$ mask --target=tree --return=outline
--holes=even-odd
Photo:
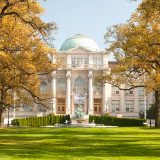
[[[36,0],[5,0],[0,2],[0,38],[1,36],[0,43],[0,101],[0,124],[1,122],[2,114],[6,107],[13,105],[13,97],[15,92],[18,98],[17,105],[22,103],[29,104],[34,102],[39,103],[45,104],[47,100],[48,95],[42,95],[39,88],[40,83],[40,79],[42,75],[50,74],[54,70],[57,68],[57,64],[52,64],[48,57],[48,54],[52,54],[56,51],[47,45],[47,41],[50,37],[51,31],[56,29],[55,24],[48,24],[44,22],[40,19],[40,15],[43,11],[39,4]]]
[[[111,72],[109,76],[107,73],[103,78],[104,81],[110,83],[124,90],[129,89],[133,89],[137,87],[146,87],[148,93],[155,92],[155,97],[156,119],[155,126],[160,128],[160,60],[159,62],[160,54],[160,22],[160,0],[144,0],[138,7],[136,11],[132,16],[130,20],[125,24],[116,25],[108,28],[107,32],[105,36],[107,45],[107,52],[113,53],[118,64]],[[129,87],[125,88],[122,88],[120,84],[125,84]]]
[[[155,111],[155,106],[153,103],[150,108],[149,106],[149,108],[146,113],[147,120],[148,118],[150,121],[150,126],[152,126],[152,124],[151,120],[154,119],[155,119],[156,112]],[[139,114],[140,118],[144,118],[144,112],[140,112]]]
[[[155,119],[155,114],[156,116],[155,109],[155,105],[151,105],[151,106],[147,111],[147,118],[150,119]]]

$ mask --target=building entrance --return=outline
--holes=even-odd
[[[75,104],[75,110],[76,110],[80,109],[83,113],[84,111],[84,104]]]
[[[66,112],[65,102],[65,98],[58,98],[57,101],[57,106],[56,113],[59,114],[65,114]]]
[[[100,98],[94,98],[94,114],[101,114],[102,112],[102,99]]]
[[[76,111],[77,113],[77,111],[80,112],[84,113],[85,111],[85,97],[81,95],[75,95],[74,98],[74,115]]]

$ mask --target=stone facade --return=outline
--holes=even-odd
[[[85,115],[99,114],[104,114],[108,113],[113,116],[134,117],[139,117],[139,113],[147,109],[153,103],[154,99],[152,94],[146,96],[143,88],[138,88],[133,90],[127,91],[123,91],[119,89],[108,84],[104,84],[103,86],[96,86],[94,82],[95,82],[96,77],[103,76],[105,73],[110,71],[116,64],[116,62],[110,62],[108,59],[108,54],[105,53],[105,51],[100,51],[98,47],[94,41],[82,35],[75,35],[64,42],[60,50],[54,55],[52,55],[51,59],[53,63],[57,62],[62,61],[62,66],[58,70],[54,71],[50,77],[46,77],[42,78],[41,89],[43,92],[47,91],[51,92],[53,97],[50,101],[50,108],[46,109],[41,106],[35,105],[35,107],[29,110],[24,112],[24,108],[16,111],[16,116],[19,117],[28,114],[28,116],[32,115],[36,115],[40,116],[53,112],[56,114],[69,114],[74,117],[76,109],[80,108]]]

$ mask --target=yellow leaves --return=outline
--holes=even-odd
[[[26,1],[14,0],[10,0],[9,3],[15,2],[13,6],[8,8],[4,13],[8,13],[15,12],[7,16],[1,15],[2,8],[6,5],[5,2],[0,2],[0,47],[0,94],[2,94],[2,90],[5,88],[5,91],[3,90],[3,94],[5,98],[2,102],[13,103],[9,99],[13,98],[12,92],[15,91],[20,99],[27,101],[27,99],[41,99],[41,96],[39,92],[39,78],[38,73],[49,73],[56,69],[57,64],[52,64],[48,57],[49,53],[55,54],[55,50],[49,47],[46,42],[41,39],[42,38],[39,33],[44,36],[50,28],[48,28],[48,24],[44,23],[39,16],[43,11],[43,10],[37,1],[30,0]]]
[[[118,84],[123,83],[133,85],[137,85],[139,80],[144,73],[144,71],[148,79],[144,82],[150,92],[160,88],[160,61],[159,63],[160,55],[160,0],[144,0],[138,8],[138,10],[134,13],[129,21],[125,24],[117,25],[112,27],[108,29],[108,33],[106,33],[106,41],[108,46],[107,51],[114,53],[115,57],[118,62],[117,66],[112,71],[111,75],[112,77],[111,82]]]

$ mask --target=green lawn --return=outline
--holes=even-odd
[[[44,159],[49,160],[49,159],[56,160],[160,160],[160,129],[140,128],[11,128],[9,129],[0,129],[0,160],[40,160]]]

